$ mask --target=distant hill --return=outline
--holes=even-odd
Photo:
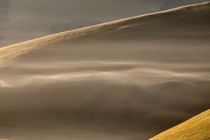
[[[209,140],[210,138],[210,110],[208,110],[196,116],[191,119],[187,120],[187,121],[180,124],[158,135],[153,138],[149,139],[152,140]]]
[[[115,21],[97,25],[87,27],[55,34],[32,40],[8,46],[0,49],[0,64],[4,59],[3,58],[9,57],[5,60],[21,55],[24,55],[26,50],[30,53],[30,49],[42,48],[43,47],[45,48],[59,43],[64,44],[64,42],[68,41],[68,43],[74,42],[78,40],[80,43],[84,40],[87,41],[91,41],[96,40],[100,41],[104,40],[105,41],[110,40],[108,41],[116,40],[114,41],[123,40],[130,40],[159,39],[169,39],[176,38],[185,39],[200,38],[207,39],[210,35],[209,31],[210,29],[209,23],[210,21],[210,2],[202,3],[176,9],[172,9],[166,12],[158,12],[150,14],[141,15],[134,17],[127,18]],[[59,45],[55,46],[58,47]],[[7,53],[4,52],[7,51]]]

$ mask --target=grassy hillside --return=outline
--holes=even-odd
[[[208,110],[188,120],[187,121],[180,124],[158,135],[153,138],[149,139],[152,140],[209,140],[210,138],[210,110]]]

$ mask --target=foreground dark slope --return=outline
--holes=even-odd
[[[115,140],[144,139],[149,138],[209,108],[210,89],[209,85],[210,66],[209,62],[210,58],[209,54],[210,50],[210,3],[203,3],[157,13],[130,18],[85,28],[53,35],[6,47],[0,49],[0,137],[11,139],[38,139],[49,140],[66,139],[81,140],[85,139],[96,140]]]

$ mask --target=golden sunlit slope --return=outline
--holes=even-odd
[[[191,119],[187,120],[187,121],[172,128],[158,135],[153,138],[149,139],[152,140],[209,140],[210,138],[210,110],[208,110],[196,116]]]
[[[208,38],[210,35],[209,30],[210,14],[210,2],[205,2],[203,3],[186,6],[181,7],[170,10],[143,15],[138,16],[124,19],[107,23],[97,25],[79,29],[56,34],[40,38],[17,44],[2,48],[0,48],[0,63],[2,63],[29,52],[33,49],[36,49],[44,47],[51,46],[54,44],[64,43],[66,41],[70,41],[79,39],[79,41],[83,40],[118,40],[141,40],[145,38],[159,38],[163,37],[167,38],[174,37],[199,37]],[[190,31],[186,35],[186,31]],[[179,35],[182,34],[182,36]]]

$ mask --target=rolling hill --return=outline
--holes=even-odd
[[[30,53],[34,49],[52,47],[53,44],[56,44],[56,47],[60,47],[58,43],[64,44],[67,40],[68,45],[79,40],[80,44],[83,40],[88,41],[100,41],[125,40],[134,40],[141,41],[147,39],[156,40],[172,38],[172,39],[176,38],[189,39],[198,38],[196,39],[202,38],[207,40],[210,35],[209,30],[209,23],[210,19],[209,10],[209,1],[201,4],[196,4],[189,6],[185,6],[180,8],[176,8],[171,10],[138,16],[111,22],[70,31],[64,32],[25,42],[9,46],[5,48],[0,48],[0,61],[8,60],[26,53],[26,52]]]
[[[71,139],[76,140],[114,140],[147,139],[184,121],[209,108],[210,76],[210,58],[209,54],[210,50],[210,2],[205,2],[155,13],[147,14],[69,31],[56,34],[0,48],[0,138],[16,140],[28,139],[53,140],[67,140]]]

